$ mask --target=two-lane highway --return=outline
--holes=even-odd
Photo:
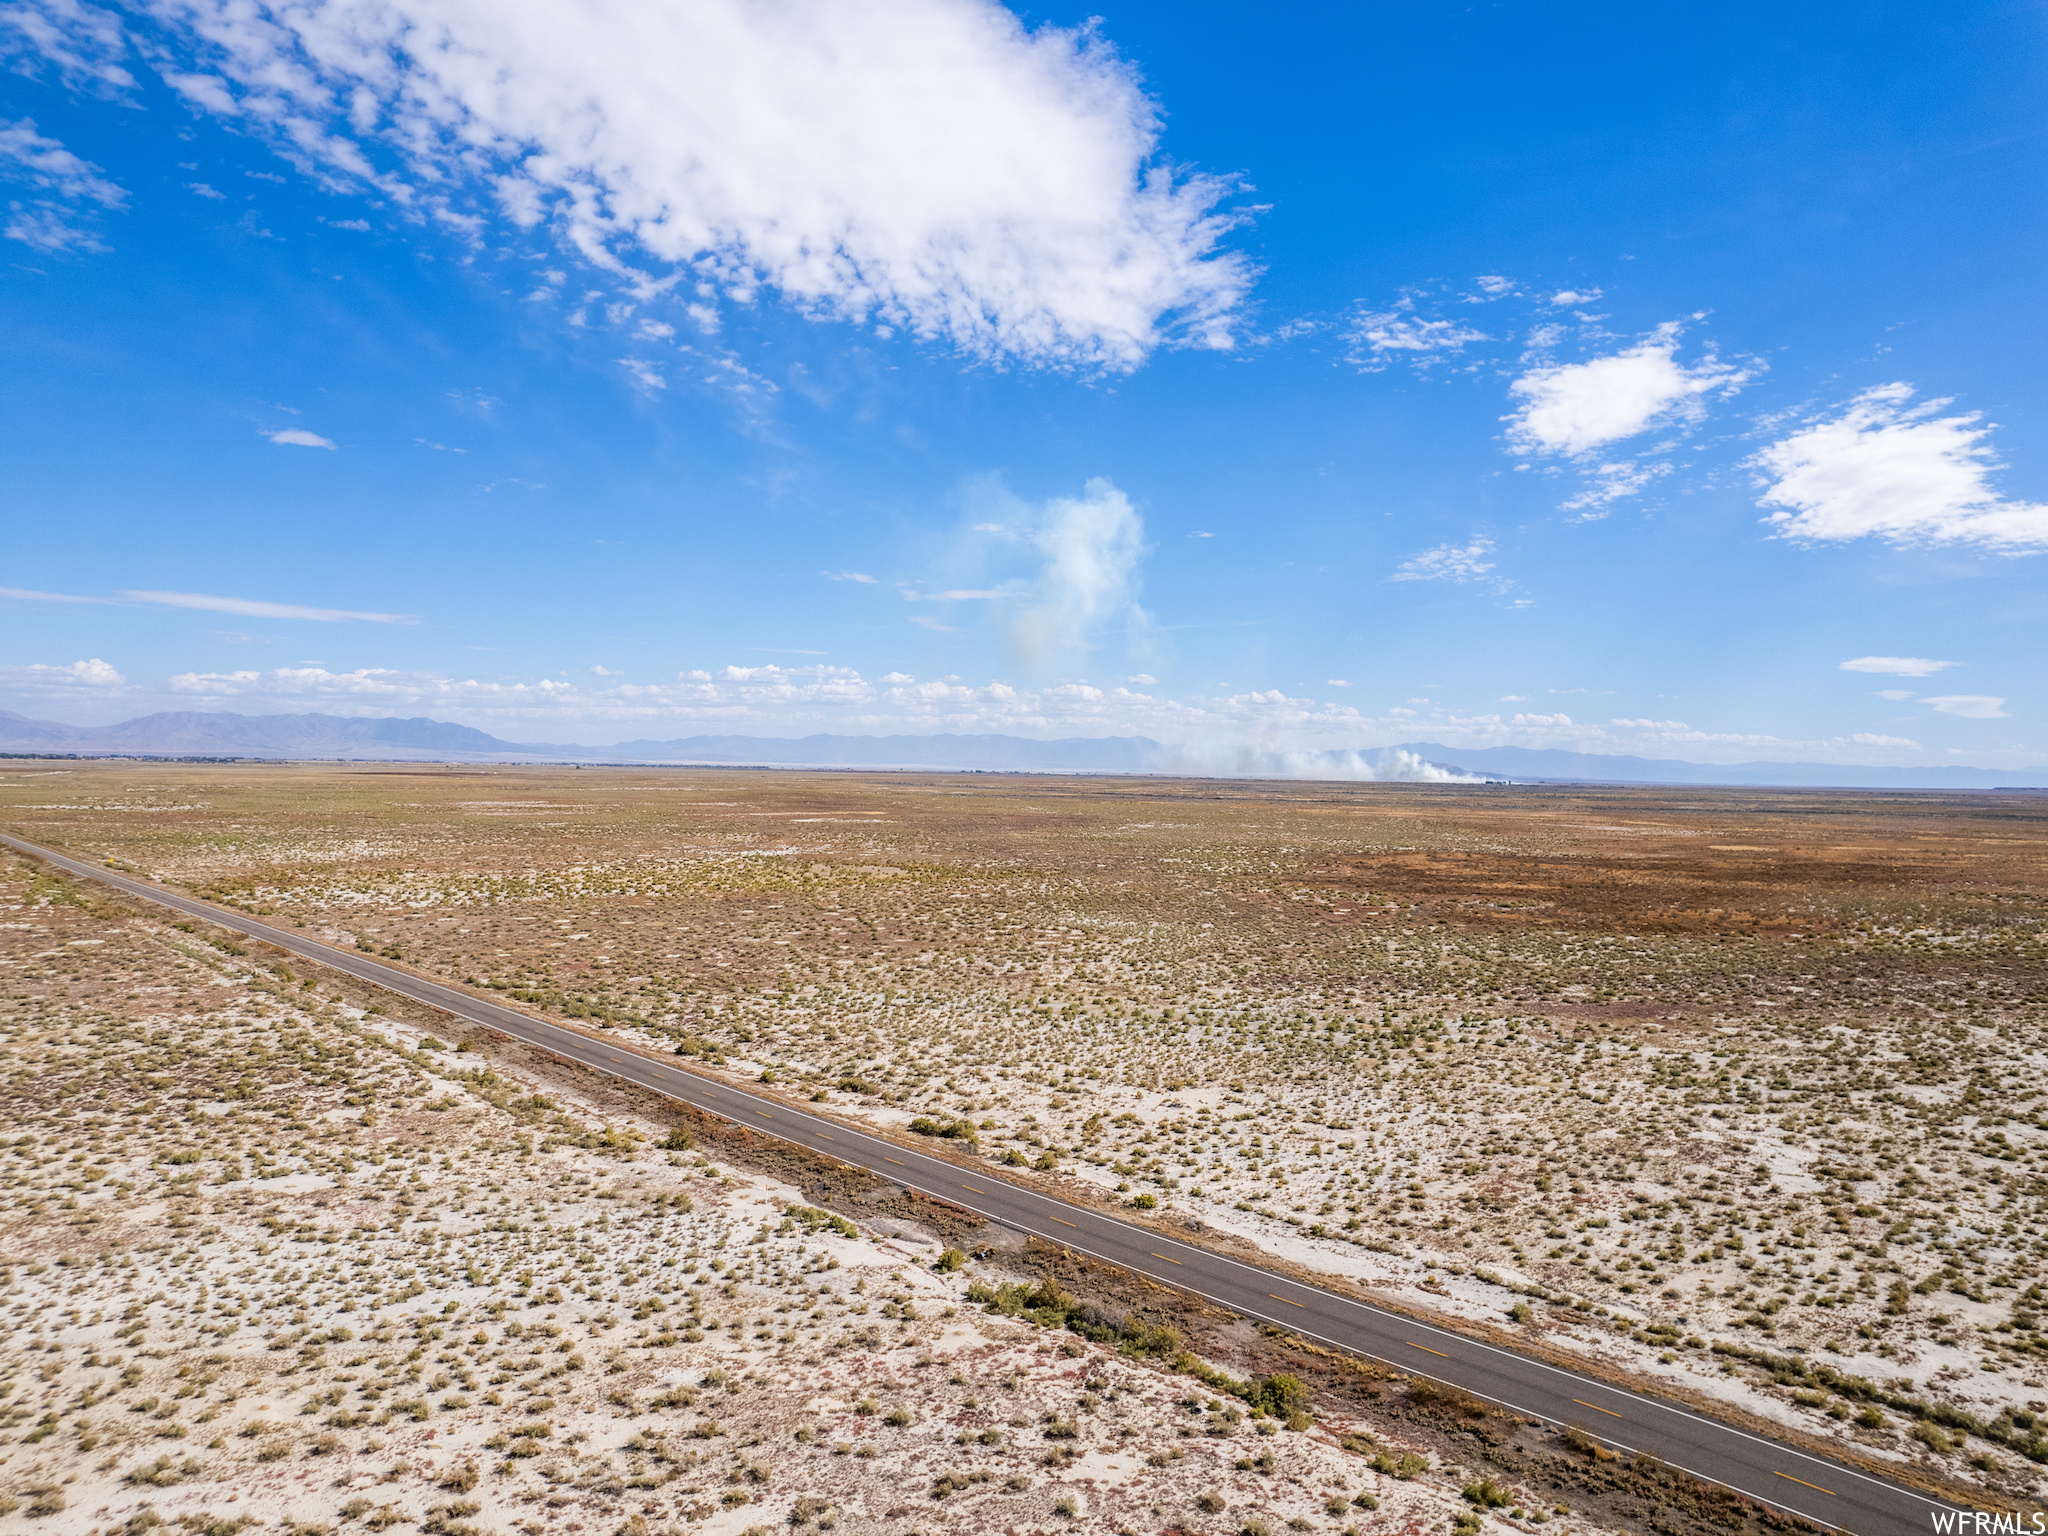
[[[1576,1424],[1593,1437],[1622,1451],[1653,1453],[1670,1465],[1815,1522],[1866,1536],[1927,1536],[1934,1512],[1947,1508],[1907,1488],[1701,1415],[1679,1405],[1608,1384],[1211,1251],[1154,1230],[947,1160],[567,1027],[552,1024],[494,1001],[6,834],[0,842],[71,873],[272,945],[614,1077],[851,1164],[1021,1231],[1126,1268],[1323,1343],[1452,1386],[1526,1415],[1562,1425]]]

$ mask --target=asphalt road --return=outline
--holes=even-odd
[[[912,1149],[566,1027],[550,1024],[463,989],[451,987],[33,843],[0,833],[0,842],[69,872],[268,943],[614,1077],[871,1171],[895,1183],[954,1203],[1010,1228],[1122,1266],[1315,1340],[1456,1387],[1496,1404],[1557,1424],[1574,1424],[1615,1449],[1653,1453],[1669,1464],[1825,1526],[1868,1536],[1926,1536],[1941,1505],[1914,1491],[1696,1414],[1685,1407],[1615,1387],[1182,1242],[1172,1237]]]

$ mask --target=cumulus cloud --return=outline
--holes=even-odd
[[[1838,664],[1838,669],[1846,672],[1911,677],[1926,677],[1957,666],[1957,662],[1914,657],[1873,656],[1853,658]]]
[[[1912,405],[1913,387],[1897,382],[1864,391],[1838,416],[1810,424],[1760,452],[1752,462],[1761,472],[1764,489],[1758,504],[1775,509],[1766,520],[1783,537],[1804,542],[1839,542],[1874,536],[1900,546],[1963,544],[2013,556],[2048,549],[2048,505],[2007,499],[1992,486],[1990,476],[2000,466],[1987,441],[1992,428],[1976,413],[1941,415],[1953,401],[1944,397]]]
[[[1925,762],[1929,751],[1914,739],[1871,732],[1812,739],[1698,729],[1682,721],[1651,719],[1578,720],[1562,712],[1464,712],[1436,706],[1400,706],[1377,713],[1271,690],[1167,696],[1076,680],[1032,689],[995,678],[980,684],[894,672],[871,678],[854,669],[822,664],[700,668],[648,683],[581,675],[534,678],[482,678],[373,668],[342,672],[311,664],[265,671],[195,672],[173,677],[167,706],[421,714],[466,721],[512,739],[523,739],[522,722],[543,722],[547,740],[600,740],[707,732],[787,736],[819,731],[854,733],[996,732],[1032,736],[1142,735],[1168,745],[1225,773],[1239,754],[1357,754],[1375,760],[1386,745],[1427,741],[1456,750],[1505,744],[1719,763],[1768,760],[1868,764]],[[2037,760],[2022,749],[1988,749],[1977,759],[2027,767]]]
[[[2008,718],[2004,698],[1984,695],[1926,696],[1917,701],[1932,707],[1939,713],[1970,719],[1995,719]]]
[[[782,6],[727,0],[658,7],[618,0],[317,0],[256,8],[236,0],[162,0],[143,51],[193,106],[261,137],[326,185],[374,190],[410,216],[473,228],[481,217],[556,233],[566,247],[648,298],[668,290],[715,322],[714,302],[748,304],[771,288],[802,312],[950,342],[973,357],[1124,369],[1164,342],[1225,347],[1251,268],[1219,245],[1233,221],[1218,209],[1231,183],[1178,170],[1159,156],[1160,114],[1134,70],[1092,27],[1031,29],[994,0],[908,0],[884,6]],[[74,0],[17,0],[43,18],[37,49],[51,59],[112,17]]]
[[[308,430],[296,428],[290,428],[267,432],[263,434],[274,444],[335,450],[337,446],[332,440]]]
[[[1464,546],[1445,544],[1417,555],[1402,564],[1388,579],[1395,581],[1442,580],[1460,582],[1473,580],[1495,569],[1495,563],[1484,558],[1495,549],[1491,540],[1476,536]]]
[[[1515,380],[1509,388],[1522,403],[1508,420],[1508,444],[1516,454],[1577,457],[1657,427],[1700,418],[1707,399],[1732,393],[1752,380],[1759,365],[1736,368],[1710,354],[1689,365],[1677,360],[1681,327],[1672,321],[1626,350],[1584,362],[1537,366]]]
[[[31,693],[68,693],[78,689],[100,690],[125,687],[129,680],[110,664],[98,657],[61,665],[38,664],[0,665],[0,684]]]
[[[96,231],[93,209],[119,209],[128,197],[125,190],[105,177],[98,166],[72,153],[58,140],[40,135],[32,118],[0,124],[0,180],[26,186],[46,195],[9,203],[7,223],[0,234],[46,253],[106,249]]]
[[[1150,616],[1137,604],[1138,566],[1144,552],[1142,520],[1125,494],[1105,477],[1087,480],[1081,497],[1048,500],[1035,542],[1046,560],[1011,624],[1010,639],[1020,656],[1039,667],[1078,659],[1090,650],[1094,633],[1112,620],[1139,631],[1150,626]]]
[[[249,617],[336,622],[356,621],[389,624],[411,624],[419,621],[411,615],[344,610],[239,598],[167,591],[131,590],[120,595],[132,601],[179,608],[226,613]]]

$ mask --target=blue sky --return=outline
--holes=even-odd
[[[19,0],[4,21],[0,373],[0,708],[86,724],[167,708],[435,715],[527,741],[942,730],[1152,737],[1212,749],[1515,744],[1696,759],[2029,765],[2048,761],[2042,636],[2048,525],[2044,16],[2035,6],[1384,6],[1283,11],[1156,5],[1017,12],[955,0],[872,7],[327,0],[253,10],[208,0]]]

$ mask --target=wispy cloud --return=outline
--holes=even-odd
[[[1846,660],[1838,664],[1838,670],[1854,673],[1916,677],[1926,677],[1957,666],[1957,662],[1915,657],[1902,657],[1870,655]]]
[[[72,153],[58,140],[39,134],[33,119],[0,124],[0,180],[25,185],[44,195],[27,202],[10,201],[8,221],[0,234],[46,253],[107,249],[97,232],[97,210],[118,210],[126,201],[127,191],[107,178],[97,165]]]
[[[1484,537],[1476,537],[1463,546],[1445,544],[1419,554],[1404,562],[1388,579],[1394,581],[1441,581],[1464,582],[1479,578],[1494,570],[1496,563],[1485,559],[1494,549],[1492,541]]]
[[[828,579],[837,582],[850,582],[869,585],[876,584],[877,578],[865,573],[854,571],[831,572],[827,571],[821,573]]]
[[[1365,372],[1377,372],[1400,360],[1422,367],[1460,353],[1469,345],[1491,339],[1485,332],[1453,319],[1425,318],[1416,314],[1413,296],[1404,296],[1393,309],[1359,312],[1344,334],[1349,347],[1345,359]]]
[[[1924,697],[1917,701],[1933,708],[1938,713],[1971,719],[1997,719],[2008,718],[2004,698],[1985,695],[1947,695]]]
[[[1940,415],[1953,401],[1944,397],[1912,405],[1913,387],[1896,382],[1862,392],[1836,417],[1812,423],[1760,452],[1752,462],[1763,477],[1762,507],[1777,508],[1766,519],[1782,538],[1811,543],[1842,542],[1871,536],[1896,545],[1969,545],[2007,556],[2048,550],[2048,505],[2008,499],[1993,487],[1990,476],[2000,466],[1987,441],[1992,429],[1975,413]]]
[[[1667,462],[1622,461],[1599,463],[1590,470],[1590,479],[1583,489],[1560,504],[1560,510],[1580,513],[1578,521],[1592,521],[1607,516],[1614,502],[1637,494],[1654,481],[1672,472],[1672,466]]]
[[[103,597],[57,593],[37,590],[0,587],[0,599],[78,604],[104,605],[113,603],[118,600]]]
[[[305,429],[287,428],[264,433],[270,442],[280,445],[306,447],[333,450],[337,448],[336,443],[325,437]]]
[[[247,617],[326,622],[365,622],[387,624],[415,624],[419,619],[410,615],[348,610],[201,594],[146,590],[124,591],[121,596],[132,601],[171,607],[226,613]]]
[[[668,386],[667,378],[661,368],[647,360],[631,357],[623,357],[616,360],[632,375],[637,387],[645,393],[652,394],[666,390]]]

